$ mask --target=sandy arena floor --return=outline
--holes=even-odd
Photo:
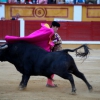
[[[77,58],[75,57],[75,53],[71,53],[71,54],[74,58],[78,67],[78,69],[82,72],[83,72],[87,79],[93,87],[93,91],[90,93],[87,88],[87,87],[83,81],[74,76],[74,78],[77,90],[76,93],[76,95],[71,95],[71,86],[68,80],[65,80],[55,75],[55,84],[58,84],[58,87],[56,88],[48,88],[44,85],[46,85],[46,78],[41,76],[32,76],[29,81],[26,89],[21,91],[21,90],[18,89],[18,86],[20,82],[21,78],[21,74],[17,71],[13,65],[7,62],[0,62],[0,100],[100,100],[100,50],[91,50],[90,53],[89,57],[82,63],[83,60],[81,58]]]

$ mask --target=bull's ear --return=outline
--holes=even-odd
[[[0,49],[4,49],[8,48],[8,45],[3,45],[5,46],[1,46]]]

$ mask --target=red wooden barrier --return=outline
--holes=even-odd
[[[68,29],[67,33],[64,33],[68,36],[66,36],[66,40],[68,40],[75,41],[73,40],[81,41],[85,41],[83,40],[87,41],[90,40],[91,42],[91,23],[89,22],[68,22],[66,27],[68,27]]]
[[[58,32],[60,35],[62,39],[62,40],[75,41],[100,41],[100,22],[59,22],[61,25],[61,27],[60,27]],[[25,21],[25,35],[28,35],[32,32],[40,28],[40,26],[41,28],[40,23],[42,23],[43,21]],[[50,26],[51,22],[50,21],[46,22],[45,20],[44,22],[45,22],[49,24]]]
[[[62,39],[62,40],[71,41],[100,41],[100,22],[59,22],[61,25],[61,27],[60,27],[58,32],[60,35]],[[15,20],[14,21],[8,20],[6,21],[0,21],[0,40],[4,40],[5,35],[20,36],[20,22]],[[46,21],[48,22],[44,21],[25,21],[25,36],[29,35],[31,33],[36,30],[37,30],[41,27],[40,23],[45,23],[45,22],[49,24],[50,26],[51,22],[52,21]]]
[[[25,21],[25,36],[29,35],[31,33],[36,30],[37,30],[41,27],[40,23],[44,23],[46,21],[33,21],[29,20],[31,21]]]
[[[95,40],[100,41],[100,22],[91,22],[91,30],[92,40],[95,41]]]
[[[4,40],[5,35],[19,36],[20,36],[20,22],[15,20],[10,20],[2,21],[1,19],[0,24],[0,40]]]

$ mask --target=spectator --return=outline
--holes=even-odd
[[[100,4],[100,0],[95,0],[97,4]]]
[[[16,18],[14,17],[12,17],[11,20],[16,20]]]
[[[73,0],[65,0],[65,4],[73,4]]]
[[[28,3],[31,4],[32,4],[32,0],[28,0]]]
[[[7,3],[7,0],[0,0],[0,3]]]
[[[25,4],[36,4],[37,2],[37,0],[25,0]]]
[[[25,0],[20,0],[21,5],[22,4],[25,4]]]
[[[48,0],[48,4],[56,4],[56,0]]]
[[[76,4],[85,4],[85,0],[76,0]]]
[[[15,17],[12,17],[11,21],[12,20],[18,20],[20,17],[19,13],[18,15],[17,13]]]
[[[64,4],[65,3],[64,0],[56,0],[56,4]]]
[[[8,3],[17,3],[17,0],[10,0],[10,2]],[[9,1],[9,0],[8,0],[8,1]]]
[[[47,4],[49,2],[46,0],[37,0],[37,4]]]
[[[2,19],[4,22],[5,18],[6,17],[1,17],[1,21]]]
[[[85,3],[88,4],[97,4],[97,0],[86,0]]]
[[[76,0],[73,0],[73,3],[76,4]]]
[[[20,17],[20,14],[18,12],[15,17],[17,21]]]
[[[36,1],[38,0],[29,0],[29,4],[36,4]]]
[[[17,4],[20,4],[20,0],[17,0]]]

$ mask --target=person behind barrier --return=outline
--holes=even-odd
[[[2,22],[3,21],[6,20],[5,17],[1,17]]]

